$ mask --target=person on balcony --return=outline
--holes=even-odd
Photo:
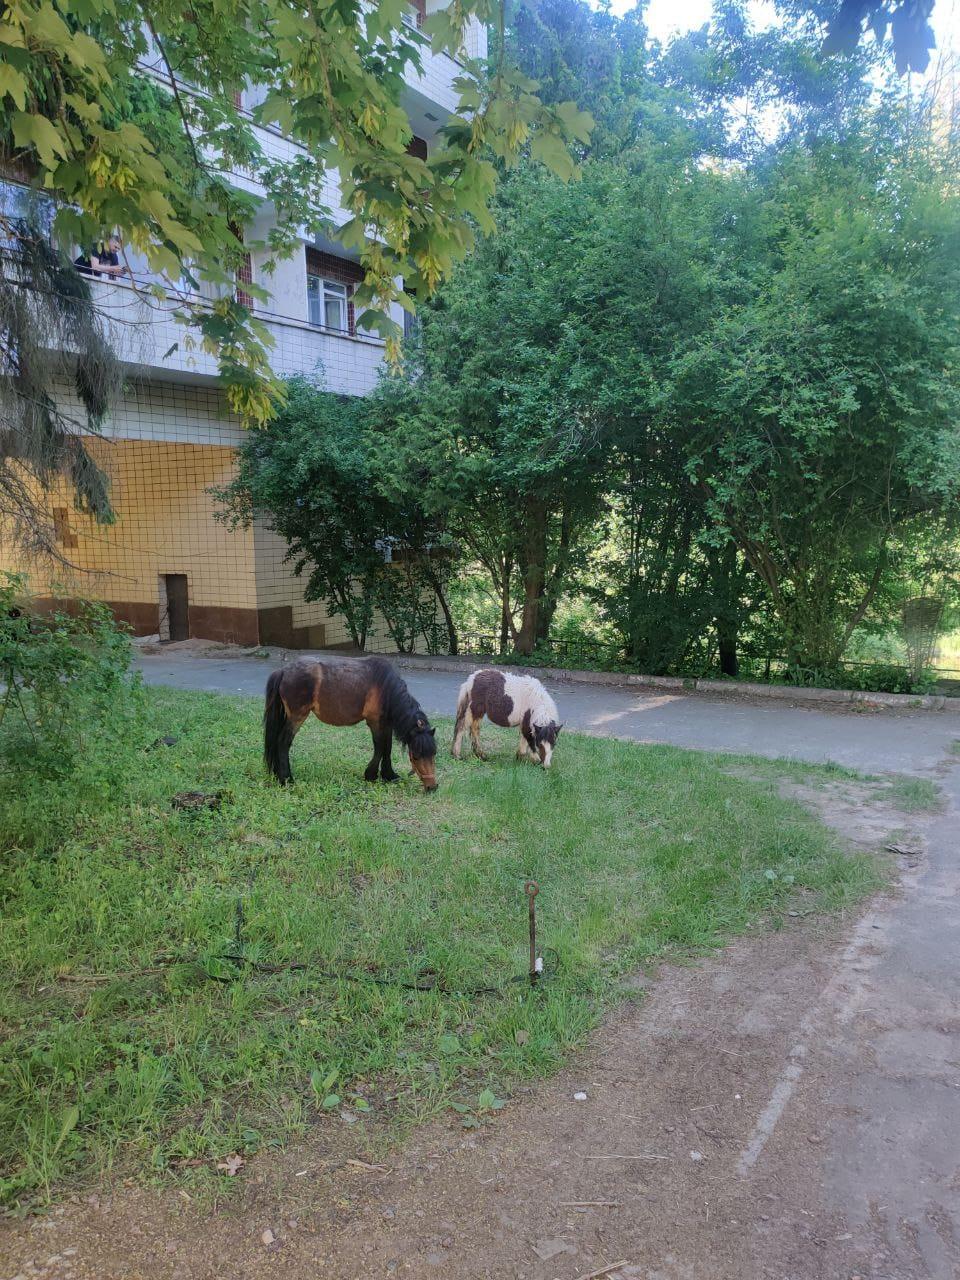
[[[74,264],[78,271],[83,274],[115,278],[128,273],[128,268],[120,263],[119,254],[121,247],[121,242],[117,236],[111,236],[88,256],[83,251],[78,255]]]

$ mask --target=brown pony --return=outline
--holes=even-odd
[[[264,716],[264,757],[268,768],[283,786],[293,780],[288,755],[294,736],[312,711],[322,722],[343,727],[365,720],[373,737],[374,755],[364,774],[365,780],[391,782],[397,779],[390,760],[394,733],[408,750],[411,765],[428,793],[437,789],[435,766],[435,730],[392,666],[382,658],[300,659],[275,671],[267,681]]]

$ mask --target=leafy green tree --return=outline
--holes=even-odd
[[[606,200],[616,194],[609,173],[592,164],[574,189],[530,169],[520,170],[505,183],[497,205],[499,236],[481,246],[444,289],[436,307],[423,314],[421,366],[415,373],[414,390],[421,407],[411,414],[394,453],[401,487],[416,477],[429,510],[443,511],[453,535],[490,574],[492,589],[501,601],[501,624],[520,652],[530,653],[545,636],[577,553],[578,540],[599,514],[607,464],[605,407],[594,400],[580,357],[580,329],[587,321],[580,299],[594,309],[594,295],[580,269],[584,253],[610,230],[600,215]],[[513,589],[519,583],[518,622],[514,620]]]
[[[590,136],[589,153],[592,157],[613,155],[635,140],[638,110],[660,91],[651,77],[646,28],[639,6],[618,17],[607,9],[595,9],[579,0],[521,0],[511,9],[506,41],[510,57],[522,71],[536,82],[539,99],[549,104],[572,100],[590,113],[596,124]]]
[[[376,442],[368,400],[331,395],[302,378],[290,381],[284,403],[275,420],[248,436],[240,451],[237,476],[217,494],[222,506],[220,518],[232,526],[249,526],[259,514],[287,541],[295,573],[306,577],[305,600],[322,600],[329,612],[343,617],[354,645],[363,650],[371,635],[379,612],[399,650],[411,650],[421,634],[431,649],[439,648],[441,636],[455,653],[456,635],[444,591],[449,562],[442,528],[427,519],[414,492],[392,501],[378,483]],[[436,608],[440,608],[443,621],[437,624]]]
[[[718,301],[709,321],[672,360],[664,399],[665,423],[685,436],[686,473],[701,492],[712,524],[730,533],[763,584],[792,662],[821,669],[833,667],[894,571],[890,552],[896,538],[902,550],[923,519],[954,520],[960,483],[958,341],[960,318],[960,209],[949,157],[939,157],[913,119],[883,108],[841,143],[791,148],[759,177],[742,180],[759,212],[738,257],[715,260]]]
[[[498,0],[458,0],[427,18],[422,34],[404,23],[404,0],[347,0],[334,6],[305,8],[282,0],[247,0],[225,7],[216,0],[198,0],[188,7],[165,0],[116,6],[107,0],[21,0],[0,4],[0,170],[19,176],[59,204],[53,229],[63,244],[94,244],[116,229],[174,288],[182,278],[211,286],[220,301],[181,309],[180,317],[218,357],[233,409],[253,422],[267,419],[277,399],[267,363],[267,336],[232,289],[241,251],[233,228],[251,213],[252,203],[230,174],[243,171],[260,184],[278,214],[267,245],[247,244],[280,255],[293,251],[301,228],[332,230],[322,194],[324,177],[336,166],[350,221],[338,233],[345,244],[361,250],[366,277],[357,299],[370,307],[370,322],[383,323],[386,303],[407,299],[399,279],[426,295],[473,243],[475,226],[490,229],[488,206],[496,182],[492,157],[509,163],[530,139],[539,158],[570,173],[568,144],[585,142],[591,122],[571,104],[545,107],[502,55],[489,75],[470,62],[459,79],[460,109],[443,128],[441,144],[426,162],[407,153],[412,123],[402,104],[405,71],[421,69],[427,48],[458,53],[472,13],[484,21],[503,21]],[[254,124],[276,124],[305,151],[291,163],[276,164],[262,150]],[[144,78],[163,86],[164,111],[144,110]],[[252,84],[266,95],[250,115],[238,107],[238,96]]]

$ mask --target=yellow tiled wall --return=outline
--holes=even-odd
[[[257,608],[252,531],[231,531],[214,520],[214,500],[207,489],[226,483],[234,473],[235,451],[227,446],[195,445],[144,440],[88,440],[87,448],[111,478],[111,493],[117,516],[116,524],[104,526],[75,512],[66,495],[58,501],[69,508],[69,529],[78,543],[63,553],[78,567],[75,573],[60,568],[31,573],[31,583],[37,593],[79,594],[108,600],[157,603],[159,574],[187,573],[191,605]]]

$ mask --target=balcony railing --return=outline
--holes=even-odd
[[[158,284],[155,278],[134,275],[112,279],[90,278],[95,300],[117,354],[124,363],[150,370],[205,380],[218,377],[217,357],[203,350],[196,333],[175,318],[176,310],[210,308],[216,299],[170,288],[162,300],[150,291]],[[255,305],[252,313],[265,325],[275,343],[269,352],[270,365],[277,376],[312,375],[321,367],[329,390],[350,394],[364,394],[374,387],[385,344],[379,336],[361,331],[351,333],[314,324],[304,317],[288,315]]]

